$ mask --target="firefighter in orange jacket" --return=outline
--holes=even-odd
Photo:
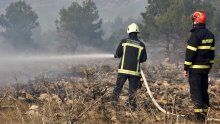
[[[191,98],[193,102],[195,107],[194,110],[197,120],[201,121],[205,121],[206,116],[207,112],[207,109],[209,106],[208,85],[208,76],[210,69],[211,69],[214,62],[215,41],[213,33],[209,31],[206,27],[206,13],[203,11],[197,11],[192,14],[193,27],[191,31],[191,35],[187,43],[188,43],[186,50],[184,66],[184,76],[189,78],[190,90]]]

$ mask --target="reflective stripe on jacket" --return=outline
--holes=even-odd
[[[145,45],[140,41],[139,40],[123,39],[119,45],[116,51],[115,57],[116,56],[121,59],[119,66],[118,73],[127,74],[135,76],[140,76],[140,63],[146,61],[147,57],[146,48],[145,50]]]
[[[188,71],[188,69],[198,70],[202,71],[203,70],[210,70],[213,63],[214,63],[215,45],[215,39],[213,33],[206,29],[205,25],[198,25],[198,26],[190,31],[192,32],[190,38],[187,43],[186,53],[185,57],[184,68],[185,71]]]

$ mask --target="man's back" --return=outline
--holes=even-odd
[[[128,93],[129,98],[128,99],[129,105],[132,111],[135,111],[137,106],[136,101],[136,97],[135,95],[140,85],[140,62],[142,62],[146,61],[147,57],[145,46],[139,39],[138,41],[137,34],[139,33],[139,29],[137,24],[133,23],[128,26],[127,31],[129,38],[121,40],[121,41],[116,51],[115,58],[121,58],[121,60],[119,66],[117,79],[116,84],[116,86],[113,91],[112,100],[112,105],[116,106],[114,105],[117,103],[119,96],[120,93],[123,87],[123,86],[127,79],[129,80],[129,89]]]
[[[145,46],[141,41],[137,40],[133,40],[129,38],[127,39],[123,39],[119,45],[116,52],[116,56],[122,59],[119,65],[119,73],[129,74],[132,75],[139,76],[140,74],[140,63],[146,61],[147,57]]]
[[[205,25],[198,25],[197,27],[191,30],[192,33],[188,42],[187,51],[186,49],[186,54],[185,70],[189,70],[187,69],[190,68],[197,72],[209,72],[209,71],[211,67],[214,62],[214,44],[215,46],[214,35],[207,29],[206,29]]]

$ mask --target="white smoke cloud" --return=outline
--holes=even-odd
[[[51,60],[46,61],[42,60],[34,61],[23,61],[23,59],[17,58],[18,54],[14,48],[7,44],[7,42],[1,35],[0,38],[0,84],[15,81],[15,78],[18,78],[21,82],[26,81],[36,76],[40,73],[51,71],[54,72],[58,72],[66,67],[72,66],[74,63],[88,63],[88,60],[85,61],[78,61],[74,58],[66,60],[62,58],[62,60],[56,61],[49,61]],[[62,7],[66,8],[70,6],[73,0],[25,0],[27,4],[30,4],[35,12],[38,14],[39,18],[40,27],[34,30],[32,38],[35,40],[33,41],[40,45],[42,50],[38,50],[41,55],[44,50],[51,51],[51,53],[56,54],[53,50],[60,52],[60,49],[57,49],[60,44],[60,37],[56,33],[55,19],[59,19],[59,12]],[[116,17],[122,17],[125,21],[129,18],[136,18],[140,16],[140,13],[144,11],[148,0],[93,0],[95,1],[100,14],[100,18],[103,18],[104,22],[110,22],[114,21]],[[99,53],[103,52],[99,50],[88,46],[79,46],[75,49],[80,53],[90,53],[94,52]],[[5,14],[5,10],[11,2],[20,1],[18,0],[0,0],[0,14]],[[24,58],[28,57],[26,55],[30,55],[34,53],[25,53]],[[84,0],[74,0],[78,2],[82,2]],[[91,58],[89,60],[91,63]]]

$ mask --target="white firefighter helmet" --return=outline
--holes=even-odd
[[[127,29],[127,33],[129,34],[130,33],[135,32],[139,33],[139,28],[137,24],[135,23],[133,23],[129,25]]]

